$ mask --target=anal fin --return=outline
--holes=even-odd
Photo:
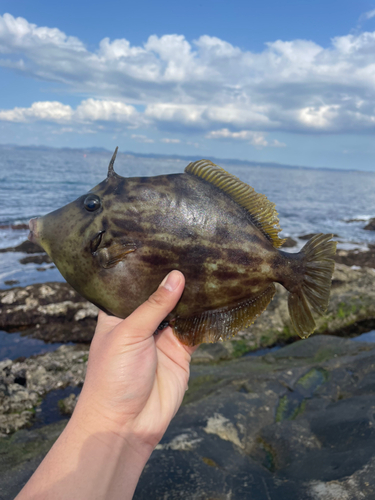
[[[276,291],[275,287],[272,283],[267,289],[258,296],[239,303],[232,307],[218,309],[204,312],[200,315],[187,318],[177,317],[171,325],[175,334],[182,343],[186,345],[193,346],[202,343],[209,343],[227,340],[254,322],[257,317],[265,310],[273,297]]]

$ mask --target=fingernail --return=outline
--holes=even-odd
[[[177,288],[180,283],[181,279],[180,274],[172,271],[165,277],[160,286],[162,286],[171,292],[173,292]]]

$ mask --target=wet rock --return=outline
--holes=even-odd
[[[375,268],[375,245],[368,244],[368,250],[355,249],[351,250],[343,250],[339,249],[335,257],[336,262],[349,266],[366,267]]]
[[[354,219],[345,220],[343,221],[349,223],[358,222],[367,222],[363,229],[368,230],[375,230],[375,218],[372,218],[368,220],[363,218],[358,218]]]
[[[371,231],[375,230],[375,218],[371,218],[373,219],[370,219],[369,223],[363,228],[366,230],[373,230]]]
[[[352,219],[342,219],[342,221],[347,223],[360,222],[364,222],[368,219],[362,218],[356,218]]]
[[[282,500],[350,500],[360,498],[375,498],[375,426],[373,421],[375,412],[375,345],[357,342],[330,336],[316,336],[293,344],[273,353],[273,363],[269,363],[268,356],[257,358],[244,357],[236,360],[211,363],[192,366],[189,388],[181,408],[146,465],[134,496],[135,500],[154,498],[239,499],[250,498],[256,500],[275,498]],[[12,436],[0,439],[0,496],[5,500],[13,498],[35,469],[65,424],[61,423],[31,431],[20,430]],[[40,361],[46,372],[39,378],[46,380],[48,370],[57,360],[50,357],[50,362]],[[8,361],[5,368],[12,374],[14,363]],[[45,360],[47,355],[37,358]]]
[[[327,336],[316,336],[289,346],[275,353],[275,363],[270,366],[266,359],[243,358],[213,366],[201,365],[193,367],[191,384],[185,403],[152,456],[142,475],[134,498],[140,500],[148,497],[178,499],[182,490],[186,498],[214,499],[272,498],[293,500],[308,499],[336,499],[373,498],[375,494],[375,478],[370,472],[375,463],[375,431],[372,423],[375,406],[375,385],[366,382],[375,369],[375,346]],[[368,388],[367,396],[358,394],[359,386]]]
[[[308,233],[310,234],[302,235],[301,235],[297,237],[301,240],[308,240],[310,239],[318,233]]]
[[[58,405],[61,413],[64,415],[72,415],[78,400],[78,397],[74,394],[72,393],[67,397],[59,401]]]
[[[4,225],[0,225],[0,229],[4,229],[21,230],[27,230],[29,229],[29,225],[24,223],[19,223],[21,224],[14,224]]]
[[[0,362],[0,436],[9,434],[32,423],[35,417],[35,411],[42,402],[44,396],[51,391],[69,386],[82,386],[85,377],[88,355],[88,348],[73,346],[63,346],[53,352],[39,356],[26,359],[22,361],[18,360],[13,361],[7,360]],[[64,400],[63,407],[66,413],[72,413],[77,397],[73,394]]]
[[[283,248],[291,248],[297,245],[297,241],[290,237],[287,237],[286,240],[283,245]]]
[[[10,436],[0,440],[0,498],[3,500],[14,499],[22,487],[40,463],[45,455],[51,447],[62,431],[66,424],[66,421],[54,424],[48,426],[30,431],[25,430],[21,430]]]
[[[44,250],[38,245],[30,241],[26,240],[18,246],[5,248],[4,249],[0,249],[0,253],[9,252],[20,252],[29,254],[38,253],[44,253]]]
[[[0,291],[0,329],[10,332],[24,330],[27,335],[49,342],[90,342],[95,329],[98,309],[83,298],[66,283],[57,283],[32,284],[24,288],[18,287],[8,290]]]
[[[33,263],[37,264],[52,263],[52,261],[50,257],[46,254],[39,254],[30,256],[21,259],[18,261],[22,264],[26,264]]]
[[[301,240],[308,240],[310,239],[318,233],[308,233],[310,234],[302,235],[301,235],[297,237]],[[339,236],[337,234],[333,234],[334,239],[335,238]]]

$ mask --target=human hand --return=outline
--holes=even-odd
[[[96,330],[90,349],[87,374],[78,403],[68,424],[36,471],[17,497],[17,500],[46,500],[79,498],[83,500],[99,499],[112,500],[131,500],[139,477],[153,449],[161,438],[181,403],[188,384],[190,355],[195,348],[185,346],[180,343],[169,327],[158,336],[153,335],[158,326],[175,306],[181,296],[184,286],[184,277],[179,271],[172,271],[165,279],[154,294],[124,321],[100,312]]]
[[[195,348],[185,346],[179,342],[169,327],[157,336],[153,335],[158,326],[175,306],[181,296],[184,286],[184,276],[178,271],[172,271],[165,279],[153,295],[126,319],[122,320],[100,312],[96,331],[91,345],[86,378],[73,418],[90,433],[101,432],[110,432],[124,437],[138,447],[149,446],[152,450],[161,438],[180,405],[187,388],[191,355]]]

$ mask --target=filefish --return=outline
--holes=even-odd
[[[328,305],[336,246],[331,234],[319,234],[312,237],[299,253],[287,253],[280,249],[285,241],[279,237],[280,228],[275,205],[248,185],[208,160],[201,160],[189,164],[183,173],[145,177],[124,178],[116,173],[113,168],[117,152],[117,147],[109,165],[106,179],[71,203],[40,218],[30,220],[29,238],[44,248],[68,283],[84,297],[107,313],[125,319],[155,291],[162,280],[171,270],[178,269],[185,275],[186,285],[181,299],[159,328],[171,326],[174,333],[183,344],[190,345],[228,339],[252,323],[265,309],[275,294],[275,281],[288,289],[288,304],[291,322],[296,332],[303,338],[309,336],[317,326],[311,311],[322,315]]]

